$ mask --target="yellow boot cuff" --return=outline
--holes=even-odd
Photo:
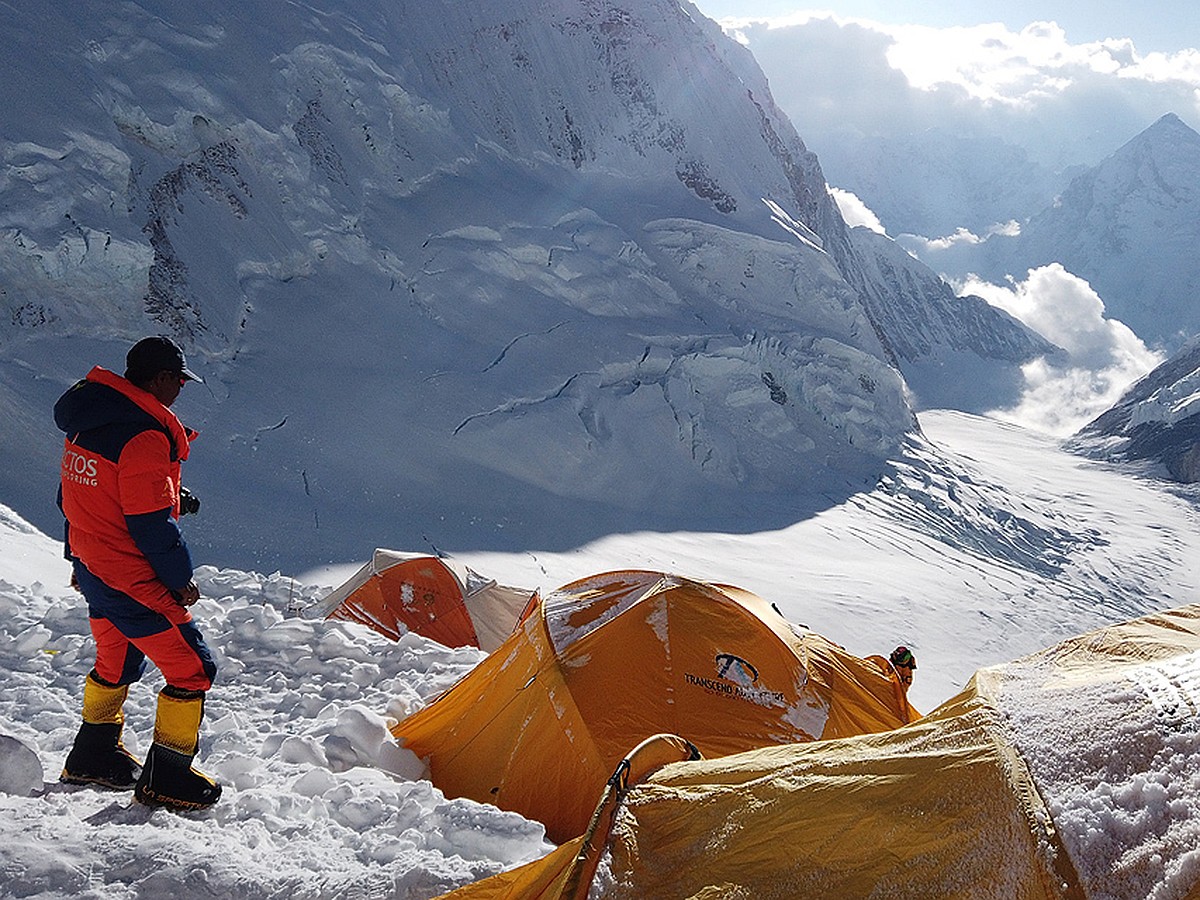
[[[203,695],[181,699],[160,691],[158,698],[157,711],[154,732],[154,742],[184,755],[193,756],[198,749],[198,732],[203,713],[204,700]]]
[[[128,692],[128,685],[114,686],[103,684],[89,674],[85,681],[83,705],[83,719],[86,724],[113,724],[122,725],[124,716],[122,708]]]

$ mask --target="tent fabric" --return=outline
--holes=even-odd
[[[1172,780],[1194,779],[1200,757],[1200,606],[1192,605],[1097,631],[1006,665],[979,670],[963,692],[917,722],[887,733],[759,749],[723,758],[668,764],[624,792],[606,840],[597,843],[598,865],[589,896],[609,898],[779,898],[800,896],[962,898],[1200,897],[1200,857],[1195,800],[1170,791]],[[566,851],[445,895],[461,900],[576,900],[566,889],[585,863],[586,849],[578,842],[571,856]]]
[[[699,759],[699,751],[690,743],[674,735],[658,734],[644,740],[623,759],[609,779],[586,833],[562,845],[542,860],[487,879],[465,889],[473,900],[501,900],[508,897],[518,897],[533,900],[553,898],[560,900],[586,900],[600,859],[600,853],[611,829],[613,817],[630,785],[637,783],[670,762]]]
[[[650,735],[668,731],[693,743],[705,757],[718,757],[756,747],[892,729],[908,722],[914,712],[898,695],[888,674],[816,634],[794,628],[766,603],[747,591],[661,573],[634,570],[606,573],[571,583],[550,594],[505,643],[438,700],[394,726],[393,734],[430,765],[431,781],[450,797],[467,797],[518,812],[545,824],[550,839],[561,842],[581,834],[588,824],[600,788],[629,749]]]
[[[312,609],[313,614],[332,619],[362,623],[394,640],[410,630],[452,647],[476,646],[490,653],[510,635],[521,617],[536,601],[536,592],[497,584],[455,560],[386,549],[375,549],[371,560]]]

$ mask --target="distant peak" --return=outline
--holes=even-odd
[[[1192,130],[1176,113],[1170,112],[1162,116],[1146,130],[1164,128],[1182,128],[1190,131]]]
[[[1169,148],[1190,145],[1200,149],[1200,134],[1192,128],[1175,113],[1167,113],[1130,140],[1114,154],[1113,158],[1118,159],[1139,148],[1160,147]]]
[[[1185,122],[1176,113],[1168,113],[1162,116],[1144,131],[1141,135],[1164,135],[1168,134],[1177,135],[1185,135],[1190,138],[1200,140],[1200,135]]]

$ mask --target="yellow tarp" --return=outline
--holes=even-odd
[[[1200,606],[1191,606],[1095,632],[1002,667],[980,670],[962,693],[919,721],[889,733],[761,749],[724,758],[667,764],[623,793],[607,839],[592,839],[599,868],[589,886],[593,896],[620,900],[831,897],[996,898],[1166,897],[1200,899],[1196,775],[1200,740]],[[583,900],[567,890],[588,854],[567,846],[539,862],[451,893],[456,900]]]

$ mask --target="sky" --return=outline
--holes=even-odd
[[[1147,5],[1106,4],[1095,10],[1084,4],[961,4],[848,2],[819,7],[783,2],[735,3],[730,0],[708,0],[699,6],[751,49],[770,80],[774,96],[817,154],[833,145],[826,137],[840,130],[884,135],[935,128],[964,135],[999,137],[1024,149],[1035,160],[1056,170],[1094,164],[1169,111],[1197,129],[1200,123],[1200,11],[1190,5],[1161,3]]]
[[[1076,43],[1099,41],[1109,38],[1131,38],[1140,52],[1170,52],[1200,46],[1200,6],[1175,0],[1149,0],[1135,4],[1123,2],[1033,2],[1026,0],[999,3],[982,0],[949,3],[942,0],[896,2],[892,0],[855,0],[812,6],[790,0],[699,0],[696,5],[713,19],[779,17],[803,10],[826,10],[840,17],[867,19],[890,25],[923,25],[935,28],[977,25],[998,22],[1017,32],[1033,21],[1053,21],[1062,27],[1070,41]]]

